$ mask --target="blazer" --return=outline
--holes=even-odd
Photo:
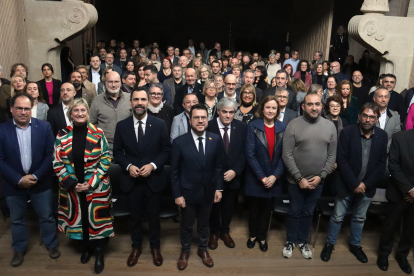
[[[113,148],[113,153],[114,157],[122,169],[122,177],[120,183],[121,190],[127,193],[138,183],[146,183],[152,191],[156,193],[162,191],[165,187],[168,181],[165,181],[162,173],[164,164],[169,160],[171,143],[170,145],[166,124],[162,120],[147,114],[147,120],[141,149],[139,148],[134,128],[133,115],[117,123],[114,137]],[[131,177],[127,169],[128,165],[131,164],[139,168],[152,162],[158,167],[146,178],[140,176],[136,179]]]
[[[353,124],[357,123],[358,119],[359,107],[359,103],[357,98],[353,96],[351,98],[351,104],[347,103],[347,108],[341,110],[340,116],[343,120],[344,119],[351,124]]]
[[[119,65],[113,64],[112,66],[114,71],[118,73],[121,77],[122,74],[122,70],[121,67],[117,66]],[[101,66],[101,70],[103,73],[103,71],[106,67],[106,63],[104,62],[102,62],[100,68]]]
[[[388,134],[388,139],[387,150],[389,150],[391,144],[392,138],[394,133],[401,131],[401,127],[400,118],[399,114],[387,108],[386,113],[386,119],[384,131]],[[376,125],[378,127],[380,127],[379,121]]]
[[[352,194],[354,189],[358,187],[360,183],[358,180],[362,165],[362,149],[360,128],[359,124],[353,124],[343,129],[339,136],[337,150],[337,170],[339,171],[340,177],[339,181],[335,181],[334,192],[339,197],[343,198]],[[375,194],[377,185],[385,173],[386,166],[388,137],[385,131],[377,127],[374,127],[374,133],[370,139],[372,138],[369,158],[366,173],[362,181],[366,187],[365,195],[371,199]]]
[[[174,103],[176,91],[175,88],[174,78],[169,78],[164,81],[164,85],[168,86],[171,90],[171,105],[175,104]],[[183,77],[182,82],[184,86],[186,82],[186,81]]]
[[[96,94],[97,93],[93,93],[95,92],[89,90],[82,86],[82,98],[86,100],[89,106],[90,107],[91,107],[93,99],[95,98]]]
[[[92,68],[90,65],[89,68],[88,81],[92,82]],[[102,78],[103,70],[100,66],[99,74]]]
[[[313,82],[312,81],[312,74],[310,72],[306,72],[305,77],[305,82],[304,82],[306,87],[309,89]],[[292,76],[296,79],[301,79],[301,73],[300,71],[296,71],[294,75]]]
[[[316,74],[315,73],[312,77],[312,84],[318,84],[318,79]],[[323,74],[322,75],[322,81],[321,85],[323,86],[327,79],[327,76]]]
[[[248,165],[246,172],[246,176],[245,195],[263,198],[270,198],[278,195],[281,190],[281,185],[275,185],[269,189],[264,187],[261,179],[268,176],[273,175],[280,179],[284,171],[284,164],[282,158],[282,151],[283,137],[286,125],[279,121],[275,121],[274,125],[275,133],[275,142],[272,162],[270,159],[269,150],[265,130],[264,120],[260,118],[249,123],[248,127],[246,143],[246,157]]]
[[[195,204],[199,203],[199,194],[203,197],[206,203],[213,203],[216,190],[223,190],[223,180],[222,157],[224,151],[222,141],[219,136],[210,132],[206,132],[205,149],[205,155],[204,160],[201,159],[191,132],[189,132],[174,140],[171,150],[171,180],[173,196],[175,199],[183,196],[187,204]]]
[[[223,92],[219,92],[217,96],[217,100],[219,101],[224,97],[225,93],[225,91],[221,91]],[[239,93],[236,89],[235,93],[236,95],[236,102],[239,103],[240,99]]]
[[[296,98],[296,94],[292,91],[288,89],[289,97],[286,107],[294,111],[298,111],[299,110],[299,106],[297,103]],[[276,92],[276,88],[278,87],[272,87],[264,91],[265,97],[268,96],[274,96]]]
[[[40,120],[47,121],[47,115],[49,108],[50,107],[46,104],[42,102],[38,102],[37,107],[37,113],[36,118]]]
[[[172,143],[174,139],[188,132],[188,118],[184,110],[183,112],[173,118],[173,122],[172,122],[170,138]]]
[[[241,186],[241,176],[244,171],[246,161],[245,154],[245,148],[247,129],[247,125],[243,122],[236,120],[231,121],[230,142],[228,153],[224,151],[223,158],[223,171],[233,170],[237,175],[229,182],[224,182],[224,186],[233,189],[239,189]],[[212,133],[216,134],[223,140],[219,127],[218,122],[219,118],[215,118],[210,121],[209,122],[207,130]]]
[[[98,84],[97,95],[98,95],[102,94],[106,92],[106,86],[105,82],[99,82]]]
[[[185,95],[188,94],[188,85],[186,82],[186,84],[181,87],[181,88],[177,90],[175,95],[173,107],[174,107],[174,111],[175,115],[177,115],[184,111],[184,108],[182,107],[182,103]],[[193,91],[196,95],[199,101],[199,103],[203,103],[205,102],[204,97],[202,94],[202,90],[203,88],[200,84],[196,82]]]
[[[61,81],[56,79],[52,79],[53,85],[53,91],[52,96],[53,100],[53,104],[51,104],[50,105],[48,92],[46,87],[46,83],[45,79],[42,79],[38,81],[42,94],[43,98],[46,102],[46,103],[49,107],[50,108],[58,104],[59,103],[60,95],[60,88],[62,84],[62,82]]]
[[[47,114],[47,121],[50,123],[52,132],[54,137],[56,138],[58,131],[67,127],[66,121],[64,113],[62,104],[60,104],[55,106],[50,109],[49,110]]]
[[[32,163],[28,173],[35,175],[38,179],[37,183],[30,188],[31,192],[38,193],[52,188],[53,182],[52,178],[53,174],[52,164],[54,147],[54,137],[49,123],[35,118],[31,118],[31,136],[32,158]],[[23,169],[21,162],[19,145],[15,126],[12,118],[6,122],[0,125],[0,172],[2,176],[2,188],[5,196],[22,196],[26,195],[26,189],[20,189],[18,184],[22,177],[26,175]]]
[[[84,85],[86,89],[91,91],[95,93],[97,90],[94,83],[90,82],[91,81],[86,80],[86,83]]]
[[[391,183],[387,186],[386,196],[389,201],[398,203],[399,202],[405,202],[403,196],[409,192],[410,190],[414,188],[414,148],[413,146],[414,130],[402,131],[394,134],[390,148],[388,164],[391,176]]]
[[[289,122],[298,117],[298,113],[288,108],[285,108],[285,112],[284,117],[282,122],[287,126],[289,123]]]
[[[149,114],[164,121],[166,125],[168,133],[169,138],[170,136],[172,123],[174,116],[174,112],[172,107],[173,106],[164,104],[162,108],[160,109],[159,113],[152,113],[150,109],[147,110],[148,114]]]
[[[395,91],[392,91],[390,97],[389,102],[387,108],[398,113],[400,116],[400,120],[402,124],[405,120],[407,116],[407,109],[405,103],[404,97],[399,93]],[[373,98],[374,94],[375,93],[370,93],[368,97],[368,102],[374,102]],[[408,95],[408,90],[407,93]]]

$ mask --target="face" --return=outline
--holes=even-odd
[[[247,65],[250,61],[249,57],[245,56],[243,58],[243,63]]]
[[[227,68],[228,66],[228,60],[223,60],[222,62],[222,66],[223,68]]]
[[[375,126],[378,121],[378,117],[376,113],[372,112],[374,111],[370,109],[366,109],[359,115],[359,119],[361,128],[367,131],[371,130]]]
[[[111,40],[110,42],[110,46],[113,47],[117,46],[116,45],[116,40]]]
[[[159,53],[159,49],[157,48],[155,48],[153,49],[154,53],[158,55]]]
[[[205,48],[205,44],[204,43],[200,43],[200,48],[203,49]]]
[[[288,81],[286,77],[286,74],[284,73],[278,73],[280,74],[276,74],[276,83],[277,87],[286,87],[287,81]]]
[[[201,110],[195,109],[197,110],[193,110],[192,115],[190,119],[190,124],[194,132],[198,133],[202,133],[207,128],[208,122],[208,116],[206,111],[205,110]]]
[[[15,102],[14,106],[10,108],[13,118],[17,124],[22,125],[26,125],[30,122],[31,116],[31,110],[32,108],[30,100],[26,97],[18,97]]]
[[[255,92],[248,90],[250,89],[245,89],[242,93],[242,99],[243,103],[248,104],[252,102],[254,98],[254,94],[253,93]]]
[[[85,105],[81,104],[79,104],[72,109],[71,116],[72,119],[74,124],[78,125],[82,125],[83,124],[87,121],[88,115],[87,109],[86,109]]]
[[[207,69],[208,68],[203,67],[205,68],[203,68],[200,70],[200,74],[202,79],[207,79],[209,75],[209,73]]]
[[[174,67],[172,71],[174,78],[179,79],[182,77],[182,70],[178,67]]]
[[[348,97],[348,96],[350,93],[350,86],[349,84],[345,84],[343,85],[342,86],[341,91],[342,97]]]
[[[390,77],[385,77],[382,82],[383,82],[383,86],[385,86],[389,91],[393,91],[395,87],[396,83],[395,79]]]
[[[127,54],[126,49],[125,51],[124,49],[120,51],[120,55],[121,59],[125,59],[127,56]]]
[[[140,67],[138,70],[138,74],[140,78],[140,79],[144,79],[145,77],[143,68],[145,67]]]
[[[219,77],[218,76],[215,80],[216,87],[223,87],[224,83],[223,78]]]
[[[120,46],[123,50],[125,47],[125,43],[124,42],[120,42]]]
[[[14,75],[23,75],[25,79],[27,77],[27,73],[25,68],[23,66],[19,65],[16,68]]]
[[[320,58],[319,54],[316,52],[313,57],[314,60],[319,60]]]
[[[190,86],[194,85],[196,79],[196,75],[195,70],[190,68],[191,69],[187,69],[185,73],[186,81]]]
[[[27,93],[31,95],[34,99],[37,99],[39,95],[38,85],[35,83],[29,83],[27,86]]]
[[[157,57],[158,56],[154,53],[152,53],[150,57],[150,58],[152,61],[156,61]]]
[[[218,113],[221,123],[225,126],[227,126],[233,121],[235,112],[234,109],[227,107],[225,107],[218,111]]]
[[[238,78],[239,76],[240,78],[240,69],[238,68],[233,68],[232,71],[233,75]]]
[[[137,54],[137,51],[134,49],[131,50],[131,55],[134,56],[138,55]]]
[[[253,60],[258,61],[258,57],[259,59],[258,53],[254,53],[253,56]]]
[[[184,50],[183,53],[186,58],[187,56],[187,59],[190,59],[191,58],[190,51],[188,50]]]
[[[317,73],[322,74],[323,72],[323,66],[320,64],[318,64],[316,70]]]
[[[97,57],[92,57],[90,63],[91,67],[96,70],[100,68],[101,62],[99,58]]]
[[[141,116],[145,116],[145,114],[148,108],[148,97],[146,92],[141,90],[142,91],[134,91],[131,99],[130,102],[134,115]]]
[[[242,53],[241,52],[237,53],[237,57],[236,55],[237,59],[241,60],[242,58]]]
[[[182,56],[181,56],[179,60],[180,65],[184,68],[186,68],[186,67],[188,63],[188,61],[186,57]]]
[[[198,100],[196,96],[194,95],[186,95],[184,99],[183,104],[182,104],[185,111],[185,112],[189,114],[190,111],[192,106],[195,106],[193,105],[198,104]]]
[[[262,75],[260,70],[258,69],[255,70],[255,75],[256,77],[260,77]]]
[[[206,95],[210,97],[214,97],[216,96],[216,92],[217,92],[216,86],[214,82],[212,82],[206,90]]]
[[[210,64],[217,58],[214,56],[210,56],[209,58]]]
[[[76,72],[75,72],[71,74],[71,77],[70,82],[76,87],[74,88],[79,88],[81,83],[82,83],[82,75],[80,73]]]
[[[278,105],[276,101],[272,100],[270,101],[268,101],[264,106],[263,114],[265,119],[270,120],[274,120],[277,114]]]
[[[105,61],[108,65],[112,65],[114,60],[114,56],[111,54],[107,54],[105,57]]]
[[[173,56],[174,54],[174,48],[173,47],[169,47],[167,50],[167,52],[169,56]]]
[[[254,71],[255,70],[257,66],[257,62],[253,62],[250,66],[250,70],[251,69]]]
[[[361,82],[363,78],[362,74],[360,73],[362,72],[356,71],[355,71],[352,76],[352,78],[353,82],[357,84],[361,83]]]
[[[279,60],[280,58],[280,53],[276,53],[276,60]]]
[[[193,46],[194,44],[194,42],[191,38],[188,42],[189,46]]]
[[[292,56],[292,60],[295,60],[299,58],[299,54],[297,51],[293,53]]]
[[[340,64],[337,62],[332,62],[330,66],[330,68],[331,74],[335,74],[339,72]]]
[[[276,96],[277,100],[278,103],[280,108],[284,108],[287,105],[289,97],[288,92],[284,91],[280,93]]]
[[[83,68],[79,68],[78,72],[79,71],[81,73],[82,77],[82,81],[85,82],[88,76],[88,74],[87,70]]]
[[[140,58],[140,62],[146,62],[147,58],[147,56],[146,55],[142,55]]]
[[[226,77],[225,82],[226,91],[231,94],[235,92],[236,86],[237,85],[236,78],[233,76],[228,77],[230,76]]]
[[[335,89],[337,85],[337,84],[334,78],[328,78],[327,83],[327,88],[330,89]]]
[[[273,87],[277,87],[275,86],[277,85],[276,78],[273,78],[271,82],[271,86]]]
[[[232,58],[231,61],[230,65],[232,65],[239,64],[239,60],[236,58]]]
[[[285,59],[289,59],[290,58],[289,53],[285,53],[284,57]]]
[[[327,63],[323,63],[323,70],[326,71],[329,69],[328,64]]]
[[[47,66],[44,66],[42,70],[43,75],[46,77],[51,77],[53,73],[52,73],[51,69]]]
[[[64,103],[68,103],[73,100],[76,94],[76,92],[71,84],[67,83],[62,84],[62,85],[60,89],[60,95]]]
[[[372,98],[374,98],[374,102],[380,106],[381,108],[385,108],[388,105],[389,101],[389,91],[384,89],[380,89],[382,90],[377,91],[375,96]]]
[[[166,59],[164,59],[163,62],[163,66],[165,69],[169,69],[170,67],[170,62]]]
[[[101,58],[104,58],[106,55],[107,54],[105,49],[101,48],[99,51],[99,56],[100,54]]]
[[[160,88],[156,87],[152,87],[150,90],[150,98],[149,100],[151,105],[153,106],[157,106],[162,103],[161,102],[163,97],[163,94]]]
[[[175,55],[178,56],[180,55],[179,47],[178,49],[177,47],[174,51]]]
[[[220,64],[218,63],[212,63],[212,70],[214,74],[217,74],[220,70]]]
[[[134,63],[131,61],[128,62],[126,67],[127,71],[131,71],[131,73],[134,69]]]
[[[15,78],[12,84],[14,89],[14,90],[18,91],[22,91],[26,83],[25,82],[21,77],[15,77]]]
[[[287,67],[286,67],[285,71],[290,75],[292,72],[292,70],[290,66],[289,66]]]
[[[197,59],[197,60],[194,61],[194,65],[196,69],[197,68],[201,65],[201,61]]]
[[[127,75],[129,76],[125,79],[122,79],[122,81],[124,84],[132,89],[133,89],[136,83],[136,76],[132,75]]]
[[[244,83],[247,84],[253,84],[255,79],[254,76],[254,74],[250,72],[246,72],[243,77]]]
[[[215,44],[215,49],[219,51],[221,50],[221,45],[218,43]]]
[[[320,96],[314,94],[310,94],[305,97],[305,101],[307,101],[303,104],[302,105],[303,113],[310,117],[316,119],[321,111],[322,107],[321,98]]]
[[[152,75],[151,70],[145,70],[144,73],[144,77],[147,84],[149,84],[153,82],[155,78],[155,74],[153,74]]]
[[[134,48],[139,48],[139,41],[138,40],[134,40],[133,44]]]
[[[302,72],[305,72],[307,69],[307,63],[306,62],[302,62],[300,68]]]
[[[269,62],[270,64],[274,64],[276,61],[275,56],[274,58],[273,56],[269,58]]]
[[[119,92],[121,83],[120,77],[118,73],[116,72],[109,72],[106,76],[106,82],[105,82],[107,89],[108,92],[112,94],[116,94]]]
[[[339,115],[341,111],[341,107],[340,103],[333,101],[331,101],[329,105],[329,111],[332,116],[337,116]]]

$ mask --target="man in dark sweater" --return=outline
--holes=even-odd
[[[370,87],[362,83],[363,78],[362,73],[357,70],[353,72],[352,77],[353,91],[352,96],[355,96],[358,100],[359,105],[361,106],[363,105],[367,102],[369,93]]]

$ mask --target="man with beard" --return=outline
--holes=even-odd
[[[136,84],[136,75],[134,72],[126,71],[122,73],[122,84],[121,89],[123,92],[132,93]]]
[[[102,62],[101,64],[101,68],[103,71],[106,67],[111,66],[112,66],[114,71],[116,71],[120,76],[122,73],[122,69],[118,65],[114,64],[114,55],[109,53],[105,55],[105,62]]]
[[[113,144],[115,129],[118,122],[128,118],[131,114],[131,107],[128,101],[130,94],[120,90],[121,80],[118,73],[112,71],[107,74],[105,84],[107,88],[106,92],[96,96],[90,108],[90,122],[104,131],[105,136],[107,139],[112,158],[113,148]]]
[[[149,224],[149,236],[151,251],[154,265],[159,266],[163,265],[163,258],[160,252],[160,222],[159,218],[161,193],[167,183],[163,178],[162,170],[165,163],[168,162],[170,154],[170,145],[167,128],[163,120],[147,114],[149,99],[148,93],[143,88],[137,88],[130,95],[130,106],[133,111],[133,115],[119,122],[116,127],[114,142],[114,156],[117,162],[121,167],[123,172],[120,189],[128,195],[128,202],[131,215],[130,225],[132,244],[133,249],[127,261],[127,265],[131,267],[137,264],[138,259],[142,252],[141,248],[142,244],[142,222],[145,214]]]
[[[292,120],[287,127],[284,134],[282,155],[285,166],[288,171],[288,191],[290,199],[289,209],[286,223],[287,241],[283,249],[283,257],[290,258],[293,252],[293,248],[297,245],[305,259],[312,259],[312,252],[309,248],[307,242],[312,221],[313,213],[317,201],[320,197],[322,190],[322,185],[326,176],[332,172],[335,166],[337,145],[337,132],[333,123],[320,117],[322,106],[321,97],[316,94],[308,94],[304,99],[302,106],[304,115]]]
[[[84,98],[87,102],[90,107],[96,94],[92,91],[86,89],[82,84],[82,74],[78,71],[73,71],[69,76],[70,84],[71,82],[74,87],[76,92],[75,99],[78,98]]]
[[[105,63],[105,58],[107,53],[105,49],[106,48],[101,48],[99,51],[99,55],[101,63]]]
[[[148,93],[150,88],[151,84],[156,83],[157,83],[163,86],[164,90],[164,95],[162,99],[163,103],[169,105],[171,105],[171,91],[170,87],[162,83],[160,83],[157,76],[158,72],[157,68],[153,65],[147,65],[143,68],[144,72],[144,75],[146,83],[147,84],[143,87]]]
[[[196,73],[194,69],[192,68],[188,68],[185,73],[185,77],[186,83],[180,88],[176,91],[173,108],[174,106],[174,111],[176,115],[180,114],[184,109],[182,105],[183,99],[186,95],[192,93],[196,94],[199,103],[204,103],[205,99],[203,95],[202,94],[202,89],[203,87],[197,82],[196,81]]]
[[[334,182],[335,204],[335,208],[333,214],[330,219],[327,237],[326,244],[321,254],[321,259],[326,262],[329,261],[342,225],[343,219],[351,206],[351,233],[349,243],[349,251],[362,263],[367,263],[368,259],[362,249],[361,245],[362,233],[367,210],[376,191],[376,189],[386,169],[387,149],[387,145],[388,137],[386,132],[375,126],[378,121],[380,114],[380,110],[378,105],[374,103],[367,103],[363,105],[359,114],[359,124],[355,124],[347,127],[342,130],[339,137],[337,153],[337,169],[339,173],[340,180]]]
[[[224,87],[224,91],[218,93],[217,99],[218,101],[225,97],[232,99],[238,103],[239,101],[239,95],[237,91],[236,90],[237,82],[236,77],[232,74],[230,74],[226,76],[224,82],[225,83]]]
[[[335,77],[337,81],[338,85],[342,80],[346,79],[347,80],[351,79],[349,77],[341,72],[341,66],[339,62],[335,61],[331,63],[330,68],[330,75]],[[324,88],[326,88],[326,84],[324,84]]]

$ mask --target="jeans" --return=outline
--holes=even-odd
[[[366,217],[366,213],[371,201],[371,199],[362,194],[354,194],[344,198],[336,197],[335,200],[335,207],[334,212],[330,219],[327,238],[327,243],[335,244],[345,215],[350,207],[352,208],[351,230],[350,243],[352,245],[359,246],[361,241],[363,228]]]
[[[308,238],[312,221],[313,214],[317,201],[320,197],[322,191],[323,185],[319,184],[314,190],[303,189],[302,190],[298,184],[288,184],[288,191],[290,198],[290,204],[286,223],[287,237],[287,241],[297,244],[302,244],[307,243]]]
[[[28,237],[27,220],[27,202],[30,198],[31,203],[39,218],[41,237],[47,248],[57,247],[57,228],[52,209],[52,192],[50,189],[39,193],[32,193],[30,189],[27,188],[25,196],[11,196],[5,197],[10,211],[12,239],[12,246],[15,252],[23,252],[26,250]]]

